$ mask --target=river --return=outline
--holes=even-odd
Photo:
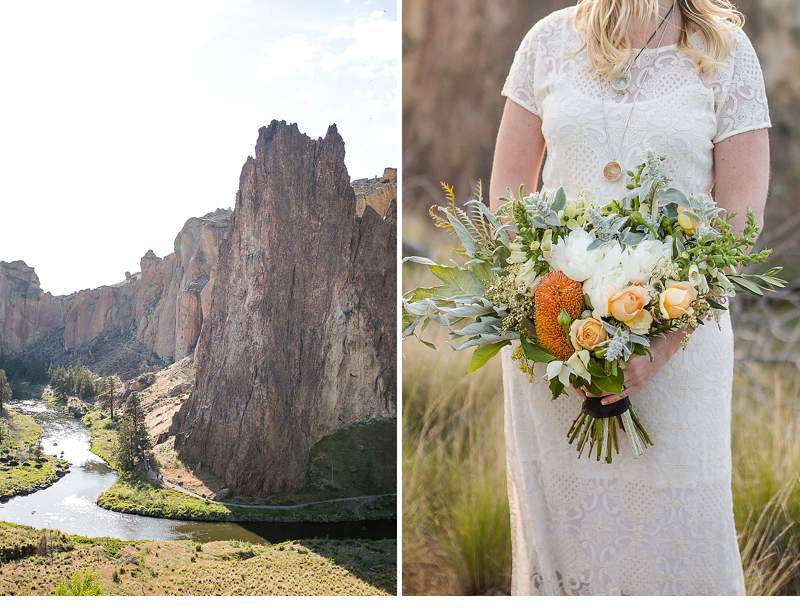
[[[336,523],[247,523],[180,521],[119,513],[101,508],[94,503],[98,495],[113,484],[117,477],[113,470],[89,449],[89,433],[80,420],[50,406],[43,400],[12,401],[11,407],[34,418],[43,430],[42,444],[46,454],[59,455],[70,462],[70,472],[50,487],[26,496],[19,496],[0,504],[0,520],[42,528],[51,528],[74,534],[97,537],[104,536],[127,540],[156,540],[189,539],[205,542],[236,539],[251,542],[276,542],[304,538],[395,538],[397,523],[393,520]]]

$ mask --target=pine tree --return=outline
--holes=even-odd
[[[146,427],[144,414],[138,393],[132,392],[126,402],[119,431],[117,457],[119,467],[124,471],[133,471],[145,458],[145,452],[152,447]]]
[[[111,419],[114,420],[115,415],[114,410],[115,392],[116,388],[115,379],[113,376],[109,376],[99,384],[102,389],[102,392],[99,396],[99,402],[102,408],[106,409],[109,413]]]
[[[4,404],[8,402],[12,399],[12,394],[11,387],[9,383],[4,370],[0,368],[0,413],[4,413]]]

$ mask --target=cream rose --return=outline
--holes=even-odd
[[[683,281],[669,281],[666,288],[659,297],[659,304],[662,315],[668,319],[674,319],[692,313],[691,303],[697,298],[697,291],[689,282]]]
[[[576,350],[584,349],[591,350],[608,338],[607,333],[600,321],[594,318],[587,318],[585,319],[577,319],[573,321],[570,327],[570,339],[573,345]]]
[[[678,215],[677,219],[679,225],[687,235],[691,236],[700,227],[700,217],[693,211],[684,207],[678,206]]]
[[[608,312],[616,319],[635,329],[649,329],[652,318],[644,308],[651,301],[647,288],[637,282],[629,285],[611,296],[608,301]]]

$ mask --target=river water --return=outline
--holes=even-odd
[[[69,533],[95,537],[104,536],[128,540],[153,540],[192,539],[201,542],[235,539],[252,542],[280,542],[291,539],[308,538],[395,538],[396,522],[392,520],[337,523],[293,523],[287,524],[180,521],[120,513],[101,508],[94,503],[98,495],[113,484],[117,477],[113,470],[89,449],[89,433],[80,420],[51,407],[43,400],[23,400],[11,402],[11,407],[33,417],[43,429],[42,443],[45,453],[59,455],[70,462],[70,472],[50,487],[26,496],[19,496],[0,504],[0,520],[42,528],[56,529]]]

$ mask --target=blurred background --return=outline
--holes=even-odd
[[[748,590],[751,595],[800,594],[800,374],[800,220],[796,212],[800,198],[800,124],[796,119],[800,90],[800,0],[738,0],[737,5],[747,18],[746,29],[761,59],[771,110],[772,176],[762,246],[775,249],[771,264],[784,266],[790,289],[756,302],[737,296],[733,313],[736,336],[736,370],[733,411],[734,507]],[[465,375],[469,355],[450,351],[439,334],[440,350],[431,350],[411,339],[404,343],[403,375],[404,475],[403,591],[407,594],[507,594],[510,588],[510,545],[503,437],[502,391],[499,362],[493,362],[474,375]],[[478,178],[488,187],[494,143],[504,101],[499,92],[518,45],[530,27],[547,13],[575,3],[568,0],[403,0],[403,253],[448,259],[451,244],[446,234],[434,231],[426,213],[431,204],[442,201],[439,181],[454,183],[459,199],[465,202]],[[431,277],[411,267],[404,269],[404,286],[431,285]]]

